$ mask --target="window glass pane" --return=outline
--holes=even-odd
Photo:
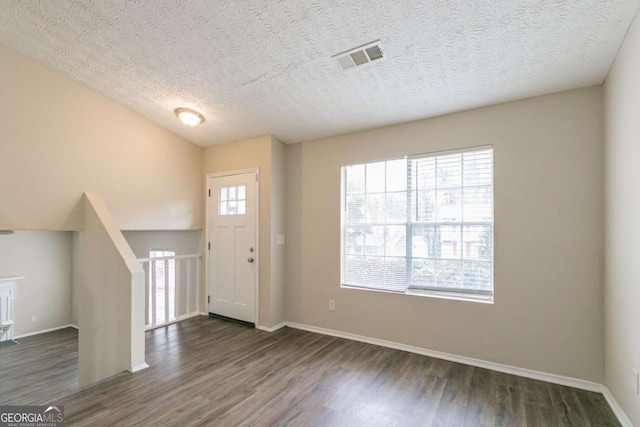
[[[491,262],[471,261],[464,261],[464,275],[463,288],[468,289],[490,291],[491,289]]]
[[[480,185],[491,185],[492,181],[492,157],[489,151],[486,150],[481,152],[467,153],[463,153],[463,180],[465,186]]]
[[[385,257],[382,265],[383,273],[383,283],[389,290],[398,291],[404,291],[406,286],[406,262],[405,258],[395,258]]]
[[[412,192],[412,213],[413,215],[412,222],[434,222],[436,219],[436,192],[432,190],[421,190]]]
[[[442,258],[460,258],[460,251],[458,250],[460,246],[461,234],[460,228],[455,225],[445,225],[440,227],[441,255]]]
[[[345,245],[345,250],[346,254],[359,255],[364,255],[365,235],[365,227],[348,227],[345,231],[344,239]]]
[[[374,163],[370,163],[366,165],[366,193],[379,193],[385,191],[385,162],[378,162]]]
[[[462,183],[462,174],[461,161],[462,157],[461,154],[455,154],[449,155],[438,156],[436,159],[436,184],[438,188],[460,187]]]
[[[437,282],[436,287],[443,288],[462,288],[464,275],[463,268],[463,262],[459,260],[437,260],[436,266]]]
[[[353,196],[346,196],[346,222],[350,224],[357,223],[364,223],[365,219],[365,195],[357,195]]]
[[[385,246],[385,226],[372,226],[367,228],[365,235],[365,255],[373,255],[384,256]]]
[[[409,165],[411,168],[411,175],[412,189],[419,191],[422,190],[435,190],[436,186],[435,171],[435,158],[429,157],[430,158],[412,159]]]
[[[491,260],[493,249],[493,236],[491,226],[485,225],[470,225],[463,231],[463,238],[467,248],[464,258],[472,260],[483,260],[487,261]]]
[[[462,258],[466,260],[476,260],[479,258],[480,248],[480,242],[482,227],[472,226],[466,226],[463,230],[462,238],[464,247]]]
[[[435,258],[440,257],[441,253],[440,244],[441,244],[440,231],[440,226],[423,226],[413,225],[412,242],[412,256],[415,258]]]
[[[414,258],[412,264],[412,285],[416,287],[435,287],[437,283],[436,276],[436,266],[435,268],[436,261],[431,259],[418,259]]]
[[[395,160],[386,162],[386,191],[406,191],[407,183],[407,172],[406,159]]]
[[[407,206],[407,192],[396,192],[392,193],[386,193],[386,223],[402,223],[406,222]]]
[[[364,256],[355,256],[346,254],[345,257],[345,261],[343,267],[343,281],[347,284],[354,286],[363,286],[363,284],[366,280],[366,275],[367,273],[365,269],[364,260]]]
[[[367,223],[383,223],[385,218],[385,194],[367,194],[366,199],[366,213],[365,218]]]
[[[492,217],[492,191],[491,186],[483,185],[467,188],[465,187],[463,200],[464,208],[464,215],[465,221],[490,221]]]
[[[403,224],[402,226],[389,226],[385,228],[385,251],[384,256],[406,257],[406,228]]]
[[[384,267],[385,257],[365,257],[364,264],[364,272],[361,284],[362,286],[378,288],[384,285],[385,274],[384,273]]]
[[[218,211],[218,215],[242,215],[246,214],[246,186],[242,185],[241,186],[225,187],[219,189],[219,199],[220,199]]]
[[[452,188],[450,189],[437,190],[436,194],[437,202],[436,221],[441,222],[462,222],[461,188]]]
[[[347,194],[364,193],[365,189],[365,165],[354,165],[345,167],[346,173],[346,190]]]
[[[461,258],[461,254],[459,249],[460,245],[458,240],[443,240],[441,243],[441,258],[448,259],[457,259]]]

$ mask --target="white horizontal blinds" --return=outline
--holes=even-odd
[[[412,243],[409,263],[411,270],[409,287],[419,289],[453,290],[457,292],[492,293],[493,207],[492,148],[424,157],[411,158],[408,163],[411,184],[410,233]]]
[[[407,159],[400,159],[344,167],[344,190],[343,237],[342,277],[344,285],[403,292],[406,288],[406,245],[407,195]]]

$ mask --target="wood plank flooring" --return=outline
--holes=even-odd
[[[44,405],[78,390],[77,366],[78,362],[78,331],[72,327],[65,329],[18,339],[19,344],[0,348],[0,405]]]
[[[64,406],[67,425],[90,426],[307,426],[619,426],[602,395],[409,353],[288,328],[270,333],[217,319],[199,317],[146,333],[147,361],[151,368],[135,374],[123,374],[56,401]],[[6,391],[2,380],[0,391],[3,396]]]

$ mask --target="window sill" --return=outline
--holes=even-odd
[[[355,290],[369,291],[399,295],[404,295],[435,298],[470,302],[474,302],[486,304],[494,304],[494,299],[493,295],[471,294],[455,292],[451,292],[430,290],[410,289],[404,292],[392,291],[346,285],[342,284],[340,288]]]
[[[410,289],[405,292],[406,295],[410,295],[446,299],[464,301],[476,302],[488,304],[493,304],[494,300],[493,295],[475,294],[429,290]]]

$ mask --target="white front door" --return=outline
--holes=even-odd
[[[208,263],[209,267],[208,276],[209,312],[220,315],[252,323],[256,322],[257,276],[257,263],[258,257],[256,237],[257,205],[256,201],[257,191],[257,171],[229,175],[208,177]]]

